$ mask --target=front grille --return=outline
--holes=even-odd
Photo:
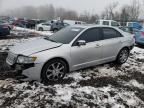
[[[17,55],[11,52],[8,53],[7,61],[12,65],[16,62]]]

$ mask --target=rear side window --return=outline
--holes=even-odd
[[[103,31],[103,39],[108,39],[121,37],[123,36],[116,30],[112,28],[104,28],[102,29]]]
[[[109,25],[109,22],[107,21],[103,21],[103,25]]]
[[[91,28],[93,29],[89,29],[84,32],[77,40],[85,40],[87,43],[101,40],[102,38],[101,37],[99,28]]]

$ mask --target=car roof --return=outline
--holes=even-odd
[[[101,19],[97,21],[111,21],[118,22],[114,20],[109,20]]]
[[[90,24],[83,24],[79,25],[74,25],[71,27],[78,27],[86,29],[91,28],[98,27],[102,27],[115,28],[117,29],[119,27],[115,27],[103,25]]]

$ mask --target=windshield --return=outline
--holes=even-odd
[[[67,44],[71,42],[83,29],[84,28],[76,27],[67,27],[61,30],[49,37],[49,41],[50,40],[60,43]]]

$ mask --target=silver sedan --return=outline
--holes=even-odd
[[[134,43],[134,38],[129,34],[117,28],[104,26],[82,25],[78,25],[76,26],[70,26],[64,29],[63,29],[49,37],[45,37],[41,39],[38,39],[31,41],[19,44],[10,49],[8,56],[6,60],[9,65],[13,68],[17,70],[21,75],[23,79],[36,80],[41,81],[45,83],[52,81],[57,81],[62,80],[66,73],[84,68],[97,65],[114,61],[116,63],[121,65],[122,64],[126,62],[129,56],[130,51],[133,47]]]

